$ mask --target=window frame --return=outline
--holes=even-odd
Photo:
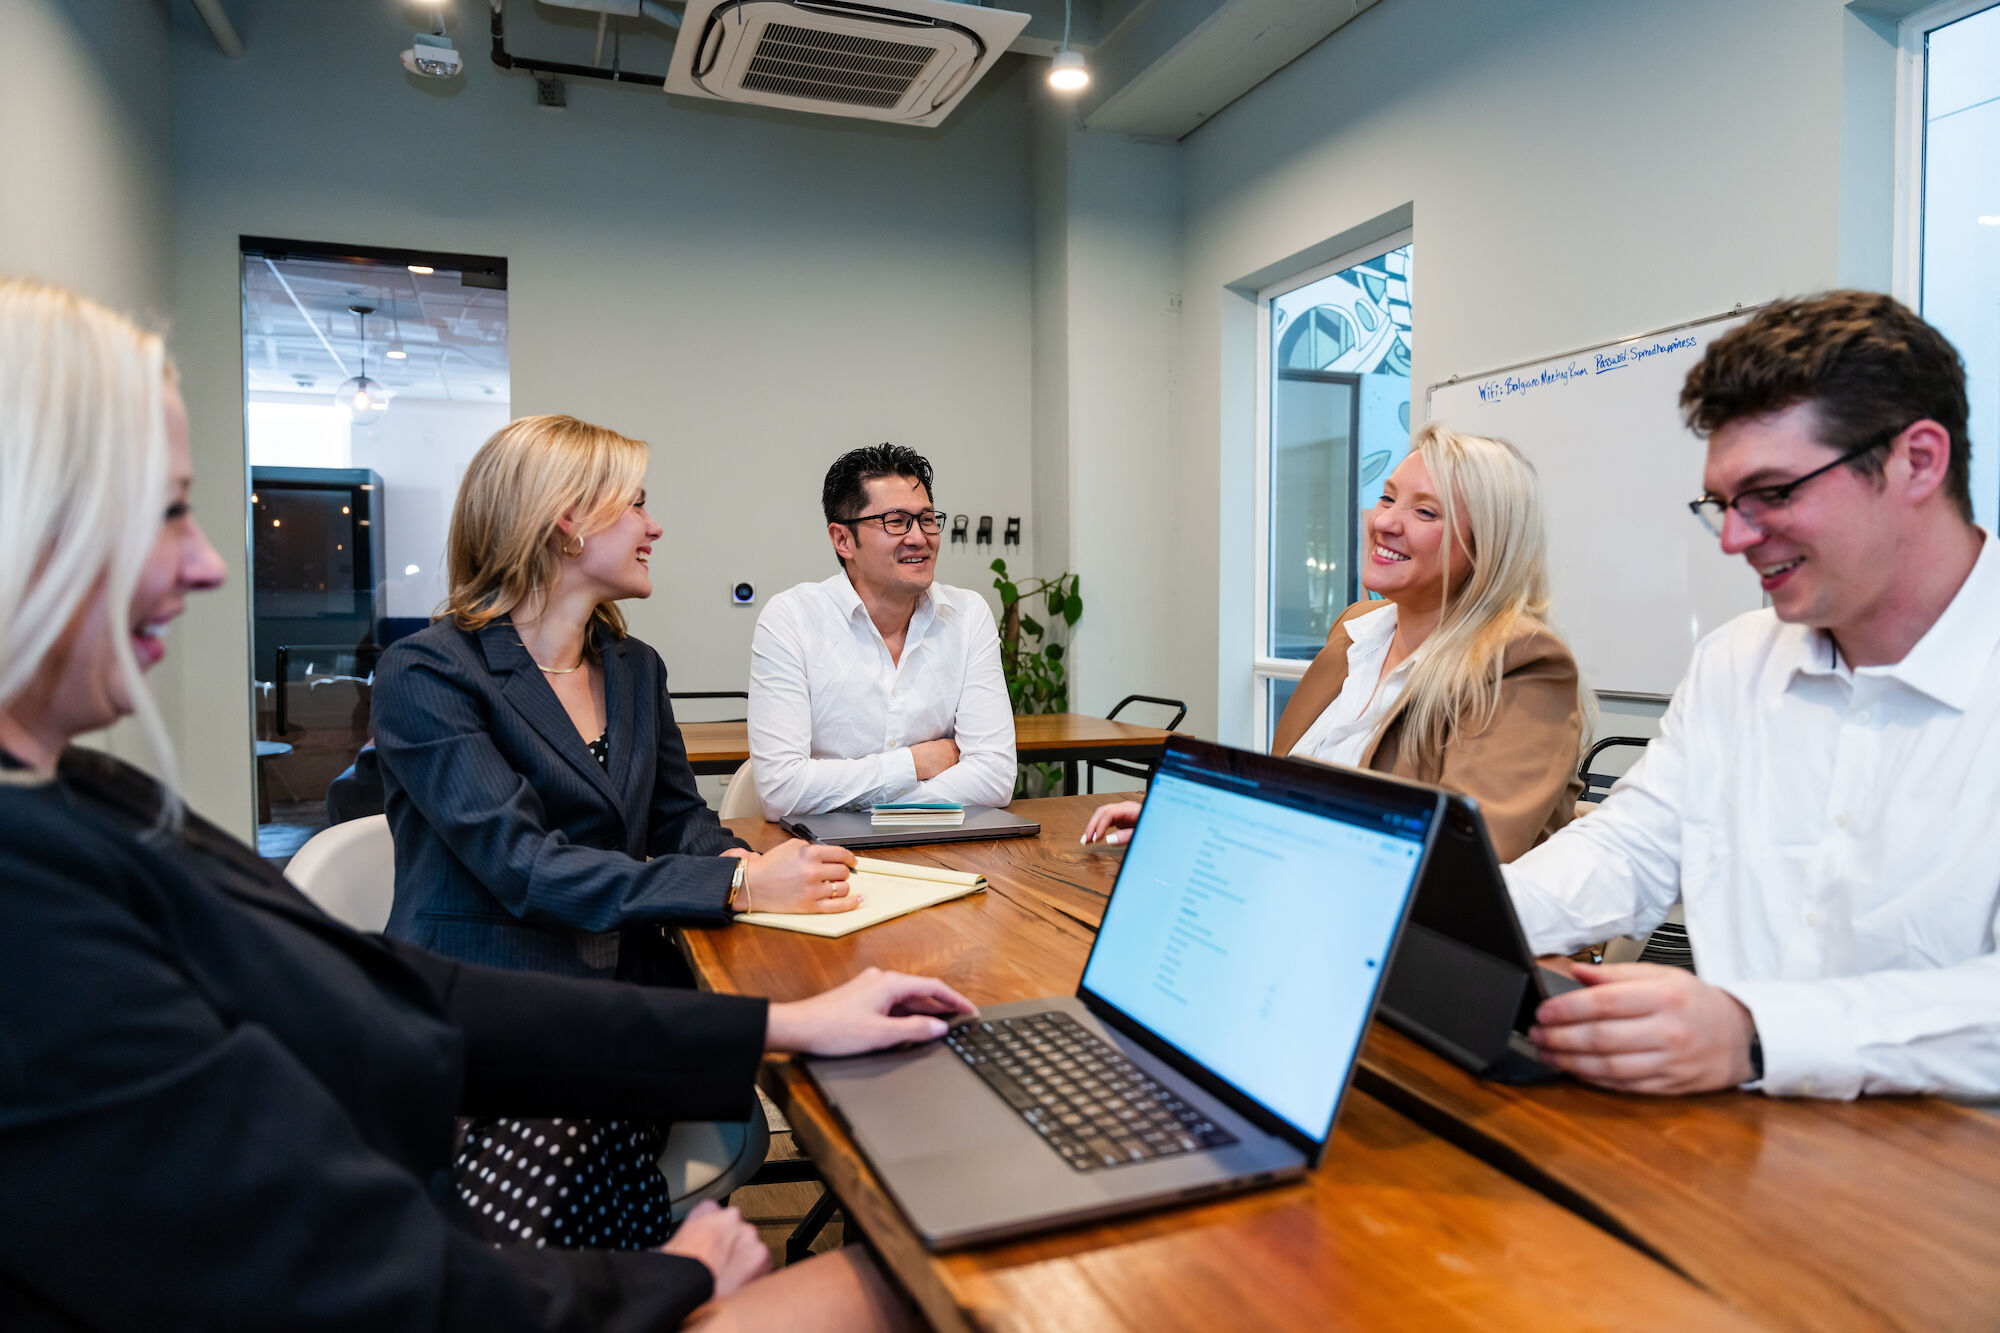
[[[1898,25],[1891,281],[1891,294],[1914,309],[1921,310],[1923,270],[1923,216],[1925,184],[1928,37],[1932,32],[1996,7],[1996,0],[1943,0],[1906,16]]]
[[[1256,301],[1256,384],[1253,447],[1253,601],[1250,685],[1252,722],[1259,749],[1266,746],[1274,720],[1269,711],[1269,682],[1274,679],[1301,680],[1311,661],[1269,656],[1271,557],[1270,549],[1271,399],[1276,370],[1270,311],[1275,300],[1320,280],[1413,243],[1415,229],[1406,227],[1258,290]]]

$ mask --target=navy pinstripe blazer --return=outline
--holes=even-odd
[[[666,668],[645,643],[593,630],[604,670],[609,760],[597,762],[506,618],[472,634],[445,619],[391,646],[380,659],[374,690],[374,725],[385,781],[386,811],[395,840],[395,898],[387,934],[453,957],[498,966],[585,976],[656,976],[670,947],[663,923],[724,924],[734,862],[717,854],[744,843],[728,834],[698,794],[668,697]]]

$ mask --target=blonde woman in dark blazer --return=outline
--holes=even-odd
[[[1546,544],[1539,491],[1532,466],[1506,442],[1459,434],[1433,423],[1421,432],[1364,521],[1368,547],[1363,563],[1362,585],[1380,598],[1347,607],[1291,697],[1274,734],[1273,753],[1388,772],[1461,790],[1479,801],[1501,860],[1514,859],[1569,821],[1582,786],[1575,776],[1589,709],[1573,656],[1549,624]],[[1098,810],[1085,831],[1085,840],[1124,841],[1140,807],[1124,801]]]
[[[145,683],[189,598],[221,585],[226,569],[197,523],[187,418],[159,337],[98,306],[48,286],[0,277],[0,565],[0,1330],[296,1329],[665,1331],[705,1304],[703,1328],[888,1330],[914,1324],[858,1246],[819,1256],[764,1279],[769,1253],[736,1210],[699,1205],[657,1252],[613,1253],[487,1241],[455,1196],[448,1167],[457,1115],[495,1113],[713,1118],[746,1113],[765,1051],[845,1055],[938,1036],[969,1004],[940,982],[869,971],[832,992],[790,1003],[535,974],[455,961],[404,943],[353,931],[323,914],[252,849],[181,806],[170,782],[71,742],[133,715],[162,774],[173,773],[172,751]],[[200,670],[203,642],[173,639]]]

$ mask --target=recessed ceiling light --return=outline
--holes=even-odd
[[[432,275],[435,271],[432,266],[424,265],[413,264],[406,266],[411,273],[419,275]]]

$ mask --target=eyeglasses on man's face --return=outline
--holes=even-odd
[[[893,510],[860,516],[842,521],[851,527],[867,522],[878,522],[887,535],[895,537],[906,536],[914,523],[926,535],[938,535],[950,516],[946,513],[932,508],[914,513],[902,510]]]
[[[1722,536],[1727,512],[1733,508],[1744,522],[1761,533],[1786,517],[1796,492],[1807,483],[1893,441],[1895,433],[1863,445],[1842,455],[1821,467],[1781,484],[1749,488],[1726,500],[1712,493],[1706,493],[1689,503],[1690,510],[1714,536]]]

